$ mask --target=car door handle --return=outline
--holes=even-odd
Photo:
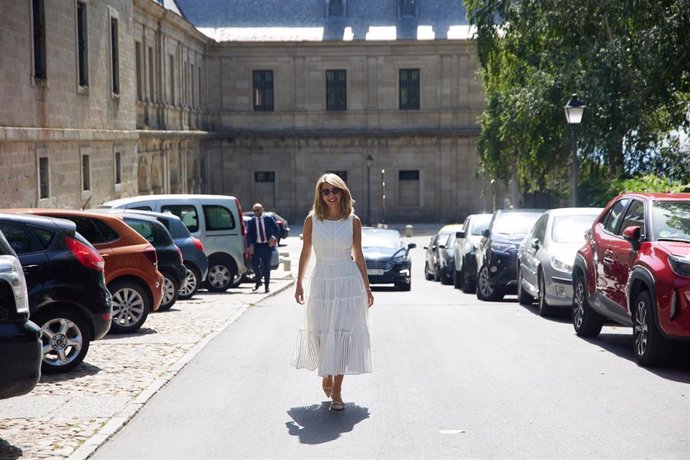
[[[26,273],[28,273],[36,271],[40,269],[40,266],[38,265],[28,265],[23,267],[23,271]]]

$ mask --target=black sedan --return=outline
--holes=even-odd
[[[413,243],[405,245],[398,231],[389,229],[362,229],[362,248],[366,264],[370,284],[393,284],[400,290],[407,291],[411,290],[411,257],[408,251],[417,246]]]

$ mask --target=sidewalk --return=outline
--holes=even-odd
[[[177,302],[170,311],[150,314],[141,330],[135,335],[109,335],[103,340],[92,342],[85,361],[72,372],[58,375],[44,375],[35,389],[27,395],[0,401],[0,459],[15,459],[20,457],[60,459],[85,459],[130,420],[157,391],[166,384],[212,339],[257,303],[290,287],[294,283],[290,263],[282,263],[289,255],[287,248],[281,246],[281,264],[277,270],[272,271],[271,293],[251,293],[252,283],[244,284],[225,293],[199,292],[193,299]]]

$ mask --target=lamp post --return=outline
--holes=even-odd
[[[571,152],[572,158],[571,189],[570,205],[573,207],[577,206],[577,182],[578,172],[577,149],[578,126],[581,122],[584,110],[586,106],[579,99],[576,93],[573,93],[570,99],[564,108],[567,122],[572,128]]]
[[[366,175],[367,185],[367,212],[366,216],[367,216],[366,222],[368,226],[371,226],[371,196],[370,171],[374,161],[373,157],[369,154],[366,159],[367,177]]]
[[[385,191],[385,170],[381,168],[381,218],[379,228],[386,228],[385,217],[385,198],[386,200]]]

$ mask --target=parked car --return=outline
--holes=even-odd
[[[517,284],[518,300],[521,304],[531,304],[536,297],[538,301],[538,311],[541,317],[548,315],[554,307],[572,307],[572,269],[577,251],[585,242],[585,232],[600,213],[603,208],[560,208],[547,211],[539,218],[518,248]]]
[[[42,355],[42,372],[47,374],[69,371],[81,363],[87,354],[91,341],[104,337],[111,327],[112,315],[112,297],[106,286],[104,276],[104,260],[95,248],[77,232],[75,224],[67,220],[19,214],[0,214],[0,229],[15,252],[22,266],[28,289],[28,297],[32,320],[41,328]]]
[[[536,221],[545,211],[544,209],[505,209],[495,211],[489,226],[484,232],[477,253],[477,263],[478,267],[476,296],[481,300],[500,300],[507,294],[516,292],[517,282],[517,254],[519,245]]]
[[[204,252],[204,247],[200,240],[192,236],[189,231],[180,218],[170,212],[160,213],[152,211],[128,210],[128,213],[140,214],[153,217],[163,224],[169,232],[175,243],[182,253],[183,262],[187,270],[185,279],[180,286],[178,299],[185,300],[190,298],[194,295],[205,280],[208,273],[208,259]]]
[[[0,370],[0,399],[24,395],[32,391],[40,379],[41,373],[42,352],[41,343],[41,329],[29,319],[29,307],[27,287],[21,265],[16,255],[0,230]]]
[[[242,280],[242,276],[247,270],[245,236],[246,231],[242,217],[242,210],[239,200],[233,196],[192,194],[170,194],[166,195],[149,195],[118,199],[103,203],[100,208],[113,208],[134,209],[161,212],[169,212],[178,216],[187,227],[192,235],[201,241],[209,262],[209,271],[205,285],[210,291],[223,292],[229,288],[238,286]]]
[[[105,261],[105,279],[107,286],[113,297],[113,312],[111,332],[120,333],[132,333],[137,331],[144,323],[149,313],[158,310],[162,300],[163,275],[157,269],[158,262],[155,248],[150,243],[124,222],[120,216],[94,211],[82,211],[62,209],[33,208],[13,211],[31,213],[37,215],[57,217],[73,221],[76,225],[77,231],[97,249]]]
[[[448,234],[447,239],[439,244],[438,249],[439,279],[443,285],[453,284],[453,275],[455,271],[454,260],[454,246],[458,231]]]
[[[574,295],[573,302],[573,322],[576,334],[583,337],[594,337],[599,334],[605,319],[633,328],[633,348],[636,361],[641,365],[655,365],[663,363],[668,355],[670,342],[674,340],[690,340],[690,314],[688,310],[690,294],[690,194],[652,193],[624,193],[614,198],[594,222],[585,243],[577,253],[573,270]]]
[[[453,247],[454,270],[453,275],[453,283],[455,288],[461,289],[466,293],[474,293],[476,284],[476,275],[478,270],[477,263],[477,251],[483,232],[488,228],[493,214],[472,214],[467,216],[463,224],[463,230],[456,232],[456,238]]]
[[[391,229],[362,228],[362,249],[367,269],[369,284],[394,284],[397,289],[404,291],[411,291],[411,260],[410,249],[415,248],[417,244],[411,243],[405,245],[399,232]]]
[[[423,246],[426,252],[424,272],[426,280],[430,280],[441,281],[440,250],[445,249],[445,243],[450,234],[462,230],[462,224],[449,224],[444,226],[433,236],[431,238],[427,246]]]
[[[174,305],[179,295],[180,287],[187,277],[187,269],[184,264],[182,253],[176,245],[166,227],[154,217],[128,212],[123,210],[122,217],[126,223],[155,247],[158,263],[157,268],[163,276],[163,297],[158,311],[167,311]]]

